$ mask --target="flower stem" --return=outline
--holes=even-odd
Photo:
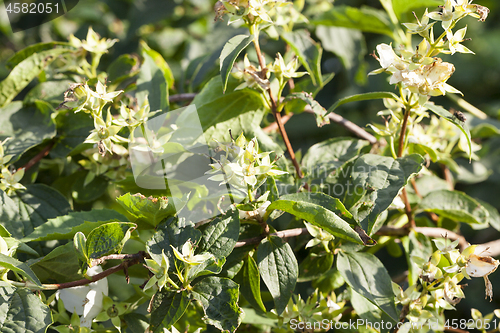
[[[405,143],[405,139],[407,128],[409,116],[412,108],[408,103],[405,108],[403,123],[401,129],[399,141],[398,153],[397,157],[402,157],[403,155]],[[404,186],[401,193],[402,200],[405,206],[405,212],[408,218],[408,222],[411,228],[415,228],[415,222],[412,213],[410,204],[408,198],[407,192]],[[408,99],[409,102],[411,100],[411,96]]]
[[[301,170],[300,166],[296,159],[295,154],[290,142],[282,120],[281,115],[278,111],[278,106],[270,87],[268,90],[269,97],[271,101],[271,109],[279,130],[291,159],[295,169],[298,177],[302,179],[304,177]],[[250,25],[250,31],[254,36],[253,42],[257,55],[258,60],[261,68],[261,75],[263,79],[265,79],[267,68],[265,64],[264,56],[262,54],[259,43],[259,29],[254,25]]]

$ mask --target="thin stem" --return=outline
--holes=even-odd
[[[93,53],[92,56],[92,62],[91,69],[92,77],[97,77],[97,68],[99,64],[100,60],[100,59],[102,55],[101,53]]]
[[[405,112],[400,134],[398,152],[398,157],[402,157],[403,155],[405,143],[405,139],[407,128],[409,116],[411,112],[411,106],[406,104]],[[405,206],[405,212],[408,218],[409,223],[411,228],[415,228],[415,223],[411,209],[411,205],[410,205],[406,189],[404,186],[401,193],[402,200]],[[408,101],[411,100],[411,95],[408,99]]]
[[[268,92],[271,103],[271,109],[279,130],[291,159],[295,169],[298,177],[302,179],[303,175],[299,164],[296,159],[295,154],[290,142],[282,120],[281,115],[278,111],[278,105],[272,93],[271,88],[269,88]],[[264,57],[260,48],[259,41],[259,33],[258,28],[252,25],[249,32],[253,33],[254,37],[253,41],[260,67],[261,67],[261,76],[264,80],[267,71],[266,68]]]
[[[19,170],[24,168],[26,170],[25,171],[29,169],[41,160],[46,156],[48,155],[50,151],[53,147],[55,143],[54,141],[51,141],[47,146],[43,148],[40,152],[31,159],[22,167],[17,170]]]
[[[468,247],[468,243],[466,239],[461,235],[449,230],[443,228],[431,227],[426,227],[404,228],[397,228],[386,226],[382,226],[376,234],[378,235],[399,236],[403,236],[408,235],[411,230],[422,234],[429,237],[436,238],[442,238],[446,237],[451,240],[459,240],[459,244],[461,251]]]
[[[281,238],[284,238],[293,237],[308,233],[307,228],[298,228],[294,229],[291,229],[280,231],[275,232],[277,233],[272,233],[268,235],[270,236],[277,236]],[[239,241],[235,244],[235,248],[240,247],[251,244],[257,244],[261,242],[261,240],[265,237],[259,236],[258,237],[254,237],[246,240]]]
[[[65,283],[57,284],[43,284],[40,286],[31,282],[24,282],[8,281],[8,283],[18,287],[25,287],[34,290],[57,290],[70,288],[80,286],[86,285],[90,283],[98,281],[114,273],[118,272],[138,263],[142,262],[146,254],[142,251],[136,254],[127,255],[129,259],[100,273],[93,276],[88,279],[83,279],[75,281]]]
[[[176,94],[169,96],[169,102],[173,102],[186,101],[190,101],[194,99],[196,97],[197,93],[183,93],[179,94]]]
[[[408,123],[409,116],[411,112],[411,107],[408,105],[406,105],[403,121],[403,122],[400,133],[399,144],[397,157],[402,157],[404,151],[404,147],[405,139]]]
[[[247,189],[249,201],[252,202],[254,200],[253,195],[253,189],[251,185],[247,184]]]

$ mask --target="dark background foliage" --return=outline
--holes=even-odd
[[[10,30],[6,16],[0,12],[0,81],[10,73],[5,66],[6,60],[16,52],[29,45],[40,42],[65,41],[71,33],[83,40],[90,26],[103,37],[121,40],[102,58],[103,69],[121,54],[137,52],[140,39],[144,40],[154,49],[161,53],[172,69],[176,80],[176,85],[171,93],[198,92],[209,79],[218,74],[218,57],[223,46],[228,39],[241,32],[223,21],[214,22],[213,1],[197,0],[144,0],[140,1],[124,0],[80,0],[79,4],[66,15],[41,26],[13,34]],[[457,54],[452,58],[442,57],[454,63],[456,70],[448,82],[465,94],[464,98],[494,119],[500,119],[499,89],[500,85],[500,2],[493,0],[477,0],[480,4],[488,7],[492,11],[484,24],[471,18],[461,21],[468,26],[467,35],[473,39],[463,43],[477,54]],[[369,55],[379,43],[391,43],[389,37],[375,34],[362,34],[349,50],[346,44],[345,57],[338,57],[339,50],[333,50],[332,41],[327,38],[314,26],[305,24],[315,39],[321,42],[324,49],[322,64],[323,74],[334,73],[335,77],[318,95],[317,100],[326,108],[342,97],[358,93],[374,91],[392,91],[393,87],[389,85],[384,75],[366,77],[367,73],[380,65]],[[500,137],[494,137],[484,142],[482,150],[477,153],[481,158],[480,164],[470,177],[458,181],[457,188],[500,209]],[[286,125],[292,145],[303,154],[313,144],[332,137],[352,135],[341,126],[333,123],[318,129],[314,117],[309,114],[294,115]],[[495,299],[492,304],[483,300],[484,287],[482,279],[469,280],[466,300],[458,305],[459,313],[447,312],[451,316],[469,319],[472,306],[487,314],[500,306],[500,279],[498,273],[492,276]],[[341,115],[363,127],[368,123],[382,121],[375,113],[383,108],[382,102],[377,100],[346,104],[337,110]],[[474,232],[466,224],[461,229],[471,243],[482,243],[498,237],[498,232],[490,228]],[[276,52],[284,48],[284,42],[268,39],[262,40],[262,47],[269,63]],[[344,4],[357,7],[366,5],[381,9],[379,2],[374,0],[337,0],[334,5]],[[393,264],[387,267],[391,275],[399,273],[406,264],[404,258],[390,259]],[[458,107],[446,97],[439,97],[434,101],[446,107]],[[321,1],[309,0],[306,4],[306,11]],[[491,172],[485,181],[481,176],[481,172]],[[467,160],[463,159],[460,164],[470,169]],[[384,258],[390,255],[384,250],[378,254]],[[24,91],[29,91],[36,83],[36,79]],[[311,287],[304,284],[304,290]]]

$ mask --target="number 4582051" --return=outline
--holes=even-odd
[[[17,3],[9,3],[6,8],[7,13],[11,13],[38,14],[49,14],[53,12],[59,13],[59,4],[57,3],[54,4],[50,3]]]

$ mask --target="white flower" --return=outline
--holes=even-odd
[[[175,247],[171,246],[177,259],[178,259],[190,265],[198,265],[210,259],[215,259],[214,255],[210,253],[206,252],[202,253],[203,254],[194,255],[194,249],[193,245],[189,239],[182,247],[182,253],[178,251]]]
[[[87,285],[58,290],[55,297],[62,300],[66,310],[72,313],[76,313],[80,316],[80,326],[90,328],[93,320],[103,309],[103,298],[108,295],[108,283],[107,278],[105,278]],[[87,276],[93,276],[102,272],[101,266],[95,266],[87,269]]]
[[[487,250],[485,250],[480,247],[476,247],[474,250],[474,253],[469,256],[467,264],[465,268],[466,277],[483,277],[485,282],[486,293],[486,297],[490,296],[490,301],[492,300],[493,292],[492,285],[488,278],[491,273],[495,272],[500,262],[491,257],[484,254]]]
[[[372,71],[367,75],[371,75],[378,74],[382,72],[387,71],[393,74],[390,79],[390,84],[395,84],[403,80],[403,76],[402,73],[408,72],[409,63],[406,62],[398,56],[397,56],[392,47],[392,46],[383,43],[376,46],[379,56],[378,60],[382,68]]]
[[[265,201],[260,207],[255,210],[251,211],[249,211],[239,210],[239,215],[240,219],[253,220],[257,220],[262,219],[265,214],[267,210],[267,208],[272,203],[269,201]]]
[[[465,53],[470,53],[474,54],[474,52],[469,49],[461,44],[460,43],[464,41],[465,33],[466,35],[466,27],[456,31],[454,34],[449,30],[447,31],[447,35],[449,46],[449,51],[443,51],[443,53],[451,53],[452,55],[456,52]]]
[[[116,91],[112,92],[108,92],[106,91],[106,87],[107,86],[103,85],[99,80],[96,85],[96,92],[90,91],[91,94],[98,99],[102,100],[106,102],[113,102],[113,99],[123,92],[123,90]]]

